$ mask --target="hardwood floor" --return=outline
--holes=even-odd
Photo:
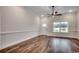
[[[1,53],[70,53],[79,52],[79,40],[71,38],[65,38],[51,37],[43,35],[40,36],[36,37],[26,41],[20,43],[10,47],[8,47],[4,49],[0,50]]]

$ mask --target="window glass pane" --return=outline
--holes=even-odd
[[[54,22],[54,28],[59,28],[60,22]]]
[[[54,27],[53,32],[61,32],[59,30],[61,29],[59,28],[55,28]]]
[[[68,32],[68,28],[61,28],[61,32]]]

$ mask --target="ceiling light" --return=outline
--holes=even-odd
[[[40,15],[43,17],[45,15]]]
[[[42,27],[47,27],[47,24],[42,24]]]
[[[74,10],[69,10],[69,12],[72,12]]]

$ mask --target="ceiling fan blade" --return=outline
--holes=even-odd
[[[44,16],[48,17],[53,16],[51,14],[47,14]]]
[[[48,15],[48,17],[51,17],[53,15]]]
[[[55,14],[55,16],[61,16],[63,14]]]

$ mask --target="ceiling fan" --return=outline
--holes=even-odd
[[[63,14],[59,13],[57,12],[59,11],[55,11],[55,7],[54,6],[50,6],[52,7],[52,13],[51,14],[47,14],[48,17],[53,16],[61,16]]]

